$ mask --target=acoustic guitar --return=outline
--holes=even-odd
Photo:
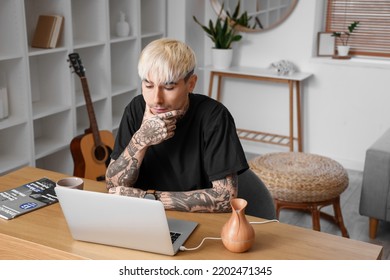
[[[68,55],[70,64],[70,67],[73,67],[74,71],[79,77],[81,82],[87,110],[90,124],[90,127],[86,129],[82,135],[79,135],[72,139],[70,146],[72,156],[74,163],[74,176],[86,178],[101,181],[105,179],[105,175],[106,169],[110,161],[110,157],[114,144],[114,138],[111,132],[106,130],[99,131],[92,103],[84,67],[78,53],[72,53]]]

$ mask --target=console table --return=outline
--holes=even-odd
[[[238,135],[241,139],[278,145],[289,147],[290,151],[294,151],[294,141],[297,141],[298,151],[302,152],[303,148],[302,139],[301,114],[301,99],[300,95],[301,82],[308,78],[313,74],[309,73],[298,72],[288,75],[279,75],[270,69],[262,68],[240,67],[231,67],[227,69],[204,68],[206,70],[210,70],[210,79],[208,96],[212,97],[214,77],[218,77],[217,91],[216,100],[221,101],[221,87],[223,78],[245,79],[278,83],[284,83],[288,85],[289,93],[289,135],[280,135],[276,134],[237,128]],[[296,114],[297,135],[294,137],[294,91],[296,96]]]

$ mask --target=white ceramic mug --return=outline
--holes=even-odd
[[[66,177],[68,178],[63,178],[59,180],[56,182],[56,186],[58,186],[70,188],[76,189],[83,190],[84,185],[84,181],[80,178],[76,177]]]

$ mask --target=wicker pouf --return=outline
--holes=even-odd
[[[340,205],[340,194],[347,188],[349,181],[347,172],[340,164],[329,158],[313,154],[294,152],[283,152],[266,154],[255,158],[249,162],[250,167],[259,178],[263,181],[270,191],[275,203],[277,218],[282,208],[298,209],[310,211],[312,215],[313,229],[320,231],[320,216],[328,219],[334,222],[339,226],[343,236],[348,238],[348,233],[343,221]],[[328,205],[333,205],[334,217],[321,211],[321,208]]]

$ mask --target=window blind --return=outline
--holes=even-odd
[[[348,26],[355,21],[361,22],[350,37],[348,43],[351,47],[350,52],[351,55],[362,55],[384,57],[390,57],[390,0],[328,0],[328,4],[326,16],[326,32],[332,32],[337,31],[341,32],[348,31]],[[336,45],[342,44],[336,37]]]

